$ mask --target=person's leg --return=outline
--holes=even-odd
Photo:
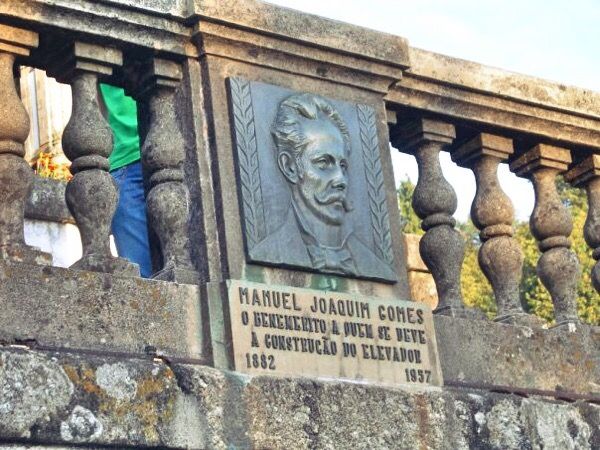
[[[149,247],[146,214],[146,205],[143,184],[141,162],[138,161],[111,172],[119,188],[119,198],[117,208],[112,223],[112,231],[119,256],[123,257],[139,265],[141,276],[147,279],[152,273],[151,259]]]

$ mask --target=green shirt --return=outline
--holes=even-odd
[[[113,150],[109,158],[111,172],[112,171],[137,161],[140,160],[140,143],[138,131],[137,114],[137,106],[135,100],[125,94],[123,89],[105,84],[100,84],[100,88],[107,111],[108,115],[108,121],[113,132]]]

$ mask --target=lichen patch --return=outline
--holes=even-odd
[[[126,365],[120,362],[113,364],[105,364],[97,368],[96,373],[96,381],[98,385],[106,394],[114,399],[121,401],[131,401],[136,396],[137,390],[137,383],[130,373]]]
[[[103,429],[102,423],[99,421],[91,411],[77,404],[66,421],[61,422],[60,429],[61,438],[66,441],[73,442],[88,442],[96,440],[102,435]]]
[[[74,388],[73,384],[59,364],[43,356],[32,353],[1,353],[0,358],[0,435],[17,435],[23,437],[30,437],[30,429],[37,423],[50,421],[59,411],[67,406],[73,396]]]

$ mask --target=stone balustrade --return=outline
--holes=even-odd
[[[23,160],[23,144],[28,128],[28,119],[18,100],[13,79],[15,59],[44,69],[73,88],[73,114],[62,139],[66,154],[71,160],[74,177],[67,187],[66,202],[81,232],[83,256],[72,268],[131,276],[140,275],[135,265],[110,255],[108,238],[117,192],[107,172],[112,141],[108,125],[101,114],[96,97],[96,85],[101,80],[123,85],[139,101],[143,142],[142,158],[148,189],[148,218],[151,229],[158,242],[154,279],[195,284],[199,281],[197,269],[203,261],[192,261],[191,253],[213,258],[202,251],[191,252],[190,189],[198,191],[185,180],[186,143],[181,102],[176,96],[192,73],[183,71],[182,58],[197,58],[203,50],[192,45],[193,30],[186,31],[185,21],[174,20],[172,36],[158,40],[165,45],[159,58],[141,51],[150,44],[141,42],[135,52],[135,37],[121,30],[121,40],[99,44],[93,39],[69,39],[68,33],[56,41],[50,41],[46,30],[40,46],[36,25],[30,29],[0,24],[3,37],[0,45],[1,83],[5,111],[0,126],[3,187],[0,220],[1,235],[0,255],[3,259],[49,265],[48,256],[23,244],[22,215],[31,175]],[[498,308],[497,322],[539,324],[522,309],[519,290],[523,259],[522,252],[513,236],[514,209],[510,200],[500,187],[496,173],[498,165],[509,161],[513,172],[532,180],[536,195],[536,206],[531,219],[531,230],[542,252],[538,267],[540,279],[550,292],[555,306],[557,323],[577,323],[576,294],[579,266],[569,241],[572,225],[566,209],[560,203],[554,185],[555,176],[572,168],[566,175],[573,185],[585,188],[589,199],[590,210],[585,228],[585,237],[596,258],[600,244],[595,228],[598,205],[597,157],[592,155],[572,165],[570,150],[540,143],[527,151],[514,151],[513,140],[532,142],[527,129],[517,130],[509,120],[503,120],[509,134],[500,126],[491,134],[488,124],[476,133],[478,125],[461,111],[439,120],[414,109],[425,93],[423,83],[409,73],[405,84],[414,90],[411,98],[400,84],[386,96],[387,109],[402,108],[402,116],[392,128],[391,141],[398,150],[415,156],[420,172],[413,200],[414,210],[421,219],[425,234],[420,243],[420,254],[435,280],[439,299],[435,313],[483,320],[483,315],[463,305],[459,276],[464,256],[463,236],[455,228],[456,193],[444,177],[439,160],[439,151],[449,151],[456,164],[472,169],[477,187],[470,218],[479,230],[482,244],[478,257],[481,269],[492,285]],[[414,73],[421,71],[426,78],[431,56],[413,50],[412,56],[423,63]],[[140,21],[137,25],[158,34],[164,24]],[[592,275],[593,284],[600,290],[600,270],[596,266]],[[470,100],[448,91],[448,98],[456,98],[449,106]],[[19,13],[19,6],[11,3],[6,9],[7,17]],[[440,111],[431,93],[432,102],[423,108],[436,112]],[[443,75],[457,90],[463,87],[450,76]],[[567,128],[562,130],[561,140],[569,139]],[[211,226],[204,224],[204,241]],[[219,220],[218,213],[212,212],[213,220]],[[201,205],[208,213],[211,205]],[[538,129],[547,134],[547,126]],[[32,17],[35,24],[43,19]]]
[[[542,327],[542,321],[524,311],[520,298],[519,287],[522,275],[523,253],[513,235],[514,208],[511,201],[502,190],[497,175],[498,164],[509,161],[512,172],[531,180],[535,194],[535,207],[530,220],[531,233],[537,241],[541,256],[537,265],[537,275],[552,297],[557,325],[578,324],[577,305],[577,286],[580,274],[579,260],[571,248],[570,236],[573,226],[567,207],[560,200],[556,185],[556,175],[563,174],[575,186],[585,187],[588,196],[589,210],[584,232],[586,241],[593,251],[594,258],[598,260],[598,242],[595,224],[597,220],[597,156],[591,155],[567,172],[572,160],[571,152],[567,149],[541,143],[516,155],[511,138],[484,132],[455,143],[456,134],[455,127],[448,122],[423,118],[418,120],[394,120],[391,129],[391,144],[402,152],[414,155],[419,169],[419,177],[412,200],[414,211],[422,221],[421,226],[425,232],[420,244],[420,253],[435,281],[440,301],[434,313],[474,319],[486,319],[482,314],[477,314],[462,303],[460,277],[464,254],[464,238],[454,229],[455,221],[452,215],[456,210],[456,193],[444,177],[439,158],[440,150],[450,151],[452,158],[458,165],[473,170],[476,182],[476,192],[471,209],[471,219],[480,232],[481,245],[478,256],[480,267],[492,286],[498,312],[495,321],[537,327]],[[598,287],[598,270],[596,265],[592,273],[593,287]]]
[[[110,225],[117,205],[117,188],[108,171],[113,140],[110,128],[99,107],[97,85],[101,80],[129,86],[135,79],[136,87],[131,91],[147,108],[141,108],[146,114],[147,133],[142,150],[142,163],[148,178],[148,213],[150,226],[160,242],[160,267],[155,267],[153,278],[193,284],[198,284],[198,273],[191,262],[187,231],[189,212],[187,187],[183,181],[184,145],[177,121],[174,95],[182,77],[180,64],[169,60],[151,59],[137,71],[118,77],[114,73],[133,61],[124,60],[122,51],[114,47],[65,38],[48,44],[50,48],[40,49],[30,62],[45,70],[59,81],[72,85],[73,105],[71,118],[63,133],[62,144],[66,156],[72,161],[71,170],[74,176],[67,186],[65,199],[80,231],[83,255],[71,268],[138,277],[140,268],[125,259],[112,256],[109,246]],[[18,97],[13,78],[16,57],[30,56],[31,50],[38,46],[38,34],[32,31],[1,24],[2,37],[0,44],[0,88],[5,99],[0,127],[3,177],[0,228],[2,242],[0,253],[3,259],[39,264],[50,264],[49,256],[23,243],[23,213],[33,174],[24,160],[23,144],[29,131],[29,120]]]
[[[456,210],[456,193],[444,177],[439,158],[440,150],[450,151],[453,160],[460,166],[470,168],[475,175],[476,192],[471,209],[471,219],[480,232],[481,245],[478,256],[480,267],[492,286],[498,310],[496,321],[538,327],[543,325],[539,319],[525,312],[521,303],[519,289],[523,264],[523,253],[513,235],[514,208],[511,201],[501,189],[497,174],[498,164],[512,159],[510,166],[517,175],[527,177],[532,181],[536,197],[535,208],[531,217],[531,231],[542,253],[537,268],[538,276],[551,295],[558,325],[578,323],[576,293],[579,276],[579,263],[575,254],[570,248],[571,220],[568,211],[559,198],[555,183],[556,175],[566,171],[572,157],[567,149],[541,144],[515,157],[512,139],[488,133],[480,133],[456,143],[455,127],[446,121],[424,118],[416,120],[392,120],[391,144],[402,152],[414,155],[419,169],[419,177],[411,202],[425,232],[420,243],[420,254],[436,282],[439,301],[434,313],[474,319],[485,319],[484,315],[464,305],[461,296],[460,276],[464,255],[464,239],[454,227],[455,221],[452,215]],[[597,246],[592,225],[595,219],[594,160],[589,158],[566,174],[575,186],[586,186],[590,203],[590,211],[585,233],[587,242],[594,250]]]
[[[438,156],[442,149],[452,143],[455,137],[455,131],[453,125],[442,122],[424,119],[400,125],[397,134],[391,138],[395,146],[408,153],[414,154],[419,167],[419,178],[413,195],[412,204],[415,211],[422,220],[421,226],[425,232],[420,243],[420,253],[425,263],[433,275],[438,292],[439,302],[435,311],[440,314],[463,317],[469,311],[463,306],[460,282],[460,273],[465,251],[463,238],[454,227],[456,222],[452,215],[456,210],[457,204],[456,192],[444,177]]]
[[[24,143],[29,132],[29,118],[17,94],[14,78],[15,57],[28,55],[38,44],[38,37],[36,33],[22,29],[0,25],[0,32],[2,36],[0,43],[0,97],[2,101],[0,123],[0,256],[4,260],[41,264],[50,264],[50,256],[25,244],[23,224],[25,203],[33,180],[33,175],[28,165],[23,158],[25,154]]]
[[[558,324],[577,322],[576,292],[579,273],[579,262],[574,252],[570,249],[571,243],[569,239],[573,227],[571,218],[567,208],[560,200],[556,186],[556,176],[566,170],[571,160],[570,152],[566,149],[539,144],[523,154],[511,164],[511,169],[519,175],[529,177],[534,185],[535,195],[535,206],[530,221],[531,231],[537,241],[542,255],[538,261],[537,272],[540,279],[551,295],[555,310],[555,316]]]
[[[596,261],[600,260],[600,227],[600,157],[596,153],[588,156],[582,161],[565,174],[565,179],[570,182],[573,186],[584,188],[586,192],[588,201],[588,213],[584,227],[584,237],[587,244],[593,252],[592,255]],[[592,270],[592,282],[596,291],[600,292],[600,266],[597,262]]]
[[[134,97],[138,99],[143,110],[148,112],[147,132],[141,149],[143,166],[149,175],[148,184],[147,207],[150,226],[159,239],[163,263],[162,269],[153,276],[157,279],[196,284],[199,276],[194,269],[191,261],[187,235],[187,227],[189,214],[188,193],[184,181],[183,167],[185,156],[183,137],[177,122],[175,92],[182,78],[182,69],[178,63],[157,58],[151,58],[142,65],[144,71],[141,75],[137,87],[132,87]]]
[[[577,314],[577,288],[581,271],[570,241],[573,223],[556,190],[557,175],[585,190],[590,208],[583,233],[593,258],[600,262],[600,94],[508,73],[410,47],[406,39],[289,10],[255,0],[76,0],[5,0],[0,3],[0,397],[0,441],[12,446],[46,445],[90,448],[334,447],[348,438],[366,448],[425,447],[530,448],[597,448],[599,399],[598,328],[581,324]],[[73,111],[62,141],[75,175],[66,188],[65,203],[81,233],[83,257],[70,268],[51,267],[50,256],[24,243],[23,218],[33,175],[23,157],[29,122],[14,83],[18,65],[39,68],[73,87]],[[136,265],[110,254],[108,241],[118,193],[107,170],[113,140],[96,98],[99,81],[122,87],[138,101],[141,149],[154,263],[153,280],[141,280]],[[541,253],[536,272],[554,303],[556,325],[548,329],[524,310],[520,298],[523,252],[514,236],[514,207],[497,179],[500,163],[532,181],[536,202],[529,226]],[[492,288],[499,315],[493,320],[465,305],[460,286],[466,239],[456,225],[457,193],[444,175],[441,152],[475,175],[477,188],[470,215],[480,234],[479,265]],[[297,132],[290,125],[295,113],[310,119],[312,107],[331,121],[311,131],[334,146],[333,155],[316,161],[324,173],[333,159],[337,195],[301,205],[312,222],[299,220],[296,200],[309,197],[299,184]],[[425,233],[419,242],[419,262],[408,264],[392,169],[392,151],[414,155],[420,175],[411,203]],[[435,386],[398,365],[382,366],[408,345],[427,350],[427,364],[436,370]],[[439,300],[433,318],[427,306],[401,301],[412,300],[407,267],[432,274]],[[348,356],[297,350],[315,337],[329,345],[337,339]],[[395,386],[369,387],[364,368],[373,369],[373,381],[384,372]],[[255,310],[259,289],[263,298],[282,300]],[[287,357],[279,368],[259,350]],[[384,397],[395,415],[375,414]],[[594,287],[600,292],[599,262],[590,274]],[[355,383],[342,368],[347,360],[354,364]],[[312,376],[311,382],[269,375]],[[327,224],[327,232],[311,233],[311,225]],[[357,346],[343,347],[352,331]],[[291,323],[326,331],[300,330]],[[421,364],[415,348],[410,363]]]
[[[74,176],[68,183],[65,196],[68,207],[75,219],[81,235],[83,254],[82,258],[71,267],[75,269],[89,270],[107,273],[119,273],[132,276],[139,275],[139,267],[122,258],[116,258],[111,255],[109,240],[111,222],[117,206],[118,194],[114,181],[108,172],[109,166],[108,158],[113,149],[113,139],[110,127],[102,115],[97,97],[99,77],[112,75],[114,67],[122,64],[122,53],[114,49],[78,42],[72,44],[49,56],[50,61],[49,74],[55,76],[59,81],[71,84],[73,96],[73,104],[71,117],[63,133],[62,142],[65,154],[71,161],[71,171]]]
[[[456,149],[452,154],[452,159],[461,166],[470,168],[474,173],[476,181],[476,194],[471,207],[471,218],[474,224],[480,231],[481,246],[479,250],[478,260],[482,270],[492,286],[498,310],[497,322],[530,323],[535,320],[526,315],[520,302],[519,287],[523,263],[523,253],[513,235],[514,208],[511,201],[502,190],[497,175],[498,165],[513,154],[513,145],[510,139],[485,133],[480,133]]]

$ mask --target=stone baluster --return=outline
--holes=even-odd
[[[565,174],[565,178],[569,183],[575,187],[585,188],[587,194],[588,204],[588,212],[584,228],[584,237],[587,244],[593,251],[592,256],[597,261],[592,270],[591,277],[594,288],[600,293],[600,251],[600,155],[595,154],[587,157]]]
[[[158,237],[164,265],[152,278],[191,284],[199,283],[199,275],[191,263],[188,233],[187,229],[189,217],[188,190],[184,182],[183,166],[185,158],[184,141],[176,115],[176,90],[182,80],[182,70],[180,65],[174,62],[153,57],[146,65],[132,93],[142,104],[142,110],[147,112],[145,124],[147,131],[141,148],[144,171],[148,179],[147,210],[149,225]]]
[[[471,217],[474,224],[479,230],[482,243],[478,255],[480,267],[492,286],[498,309],[496,321],[518,324],[538,324],[537,320],[523,311],[519,295],[519,285],[522,273],[523,254],[517,241],[513,237],[514,208],[511,201],[501,188],[497,174],[498,165],[507,159],[514,152],[512,140],[503,137],[482,133],[469,140],[452,152],[452,159],[460,166],[469,168],[474,172],[477,190],[471,208]]]
[[[29,117],[17,93],[14,77],[15,57],[29,55],[30,50],[38,46],[38,35],[33,32],[0,24],[0,107],[0,259],[8,261],[21,262],[32,264],[51,264],[51,256],[25,244],[24,235],[24,206],[33,181],[33,171],[23,158],[25,154],[24,143],[28,135],[30,127]]]
[[[426,234],[421,238],[419,249],[422,258],[435,280],[439,302],[434,313],[460,317],[475,317],[478,313],[463,306],[460,282],[460,276],[465,250],[464,237],[454,228],[455,220],[452,216],[457,206],[457,198],[454,190],[444,177],[439,159],[439,152],[452,143],[455,137],[454,125],[427,119],[422,119],[400,125],[392,131],[392,143],[401,151],[415,156],[418,164],[419,176],[412,200],[413,209],[422,221],[421,226]]]
[[[68,184],[66,190],[66,200],[68,207],[75,219],[81,235],[83,255],[71,268],[134,276],[139,275],[139,266],[124,259],[112,257],[109,245],[112,218],[116,209],[118,194],[116,185],[108,171],[109,167],[108,157],[112,151],[113,138],[110,127],[101,114],[98,99],[98,78],[111,75],[114,67],[122,64],[121,51],[87,43],[76,42],[63,48],[49,59],[48,72],[60,81],[69,83],[72,88],[73,105],[71,117],[63,133],[62,142],[65,154],[72,162],[71,171],[74,175]]]
[[[531,232],[538,242],[538,246],[542,254],[537,265],[537,272],[541,281],[550,293],[554,306],[557,325],[578,322],[576,299],[577,291],[577,284],[580,272],[577,256],[570,248],[571,244],[569,237],[573,226],[569,211],[561,201],[556,186],[556,176],[566,170],[571,159],[569,150],[540,143],[511,163],[510,167],[517,175],[527,177],[533,182],[535,193],[535,206],[530,219]]]

